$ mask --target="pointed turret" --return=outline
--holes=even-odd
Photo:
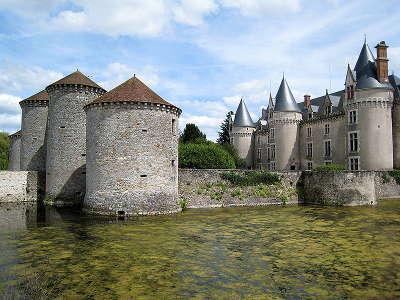
[[[237,109],[235,116],[233,125],[235,126],[246,127],[255,127],[255,125],[252,120],[248,110],[243,100],[242,98]]]
[[[274,111],[287,112],[301,112],[297,102],[296,102],[288,84],[285,78],[283,77],[278,91],[276,95]]]
[[[268,109],[273,109],[274,105],[272,95],[270,91],[269,98]]]
[[[370,49],[368,45],[365,41],[359,55],[357,62],[355,66],[355,70],[357,73],[362,70],[363,67],[370,63],[375,64],[375,59],[373,54]]]

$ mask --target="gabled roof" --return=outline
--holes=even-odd
[[[162,98],[147,86],[134,75],[134,76],[115,88],[99,97],[95,99],[92,103],[104,103],[127,102],[132,102],[151,103],[164,105],[174,107],[176,107]]]
[[[283,77],[279,88],[275,98],[275,104],[274,111],[289,112],[291,111],[296,112],[301,112],[297,103],[294,98],[289,86],[288,85],[286,79]]]
[[[57,81],[48,86],[49,87],[56,85],[80,85],[98,88],[103,89],[96,83],[79,71],[78,70]]]
[[[40,100],[43,101],[48,101],[49,99],[48,93],[45,91],[47,90],[43,90],[19,102],[32,101]]]
[[[233,124],[234,126],[249,127],[255,127],[255,125],[252,120],[248,110],[243,100],[244,99],[241,99],[237,109],[236,112]]]
[[[274,105],[274,101],[272,97],[272,95],[270,92],[269,96],[269,100],[268,107],[269,109],[273,109]]]
[[[345,90],[341,90],[336,92],[328,94],[331,101],[332,105],[338,107],[339,109],[341,105],[340,100]],[[318,111],[320,106],[324,103],[326,97],[326,93],[325,95],[315,98],[311,99],[311,105],[313,113]],[[304,102],[299,102],[301,103],[298,103],[299,108],[303,111],[303,113],[307,112],[307,110],[304,105]],[[338,102],[336,106],[336,104],[337,100]]]

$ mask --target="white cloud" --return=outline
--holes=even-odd
[[[0,111],[3,112],[10,112],[19,113],[20,109],[19,103],[22,99],[20,97],[11,95],[9,94],[0,94]]]
[[[221,4],[228,8],[235,8],[240,10],[243,15],[263,15],[275,12],[297,12],[300,8],[300,0],[220,0]]]
[[[0,67],[0,89],[4,92],[10,93],[31,90],[32,94],[37,92],[53,82],[63,77],[61,73],[51,70],[44,69],[36,66],[32,67],[28,67],[21,65],[10,63],[6,63]]]
[[[174,19],[176,22],[192,26],[197,26],[203,24],[203,17],[208,14],[214,13],[217,11],[218,7],[217,3],[213,0],[181,0],[178,6],[176,6],[173,10]]]
[[[12,133],[18,131],[20,128],[21,115],[19,114],[14,114],[0,113],[0,131],[5,132]]]

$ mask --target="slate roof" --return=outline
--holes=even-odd
[[[18,131],[14,133],[9,135],[10,138],[19,137],[21,136],[21,130]]]
[[[360,53],[354,70],[356,74],[357,83],[356,84],[356,88],[362,89],[373,88],[388,88],[390,85],[380,83],[378,80],[375,59],[367,43],[365,42],[362,48]]]
[[[46,90],[43,90],[27,98],[19,102],[22,103],[20,102],[30,101],[34,101],[38,100],[47,101],[49,100],[48,92],[47,94]]]
[[[49,87],[53,86],[54,85],[80,85],[92,87],[101,89],[105,90],[103,88],[79,71],[78,70],[57,81],[48,86]]]
[[[297,103],[294,98],[289,86],[288,85],[286,79],[283,77],[279,88],[275,98],[275,102],[274,111],[288,112],[290,111],[297,112],[301,112]]]
[[[237,126],[246,127],[255,127],[255,125],[252,120],[248,110],[242,98],[241,100],[236,111],[234,120],[233,125]]]
[[[328,94],[334,107],[339,107],[340,105],[340,99],[344,92],[344,90],[341,90],[336,92]],[[311,99],[311,105],[313,112],[317,112],[318,111],[320,106],[322,105],[325,99],[326,95],[325,93],[325,95],[315,98]],[[298,105],[302,112],[306,112],[306,109],[304,105],[304,102],[300,102],[302,103],[298,103]],[[336,104],[337,102],[337,106]]]
[[[99,97],[95,99],[92,103],[104,103],[127,102],[132,102],[151,103],[164,105],[173,107],[177,108],[162,98],[147,86],[135,76],[134,76],[115,88]]]
[[[389,82],[392,86],[394,90],[394,97],[395,99],[399,99],[400,97],[400,78],[399,78],[393,74],[389,76]]]

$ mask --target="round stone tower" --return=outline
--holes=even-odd
[[[346,80],[345,110],[347,117],[347,152],[348,166],[350,170],[388,170],[393,168],[393,146],[392,123],[393,90],[388,81],[386,51],[387,46],[382,41],[377,47],[378,58],[376,61],[367,44],[364,43],[355,67],[355,78],[352,80]]]
[[[243,100],[241,99],[235,115],[234,120],[231,131],[231,143],[236,150],[240,158],[245,160],[247,169],[253,167],[253,161],[254,141],[253,132],[255,131],[256,127],[251,118],[251,117]]]
[[[133,77],[116,88],[105,94],[86,106],[87,122],[87,161],[86,192],[84,204],[84,211],[88,213],[116,215],[155,214],[175,212],[180,210],[178,203],[178,120],[181,110],[164,100],[144,84],[137,77]]]
[[[294,98],[285,78],[283,78],[276,96],[274,110],[272,118],[270,121],[270,142],[269,146],[271,150],[271,165],[274,165],[276,170],[284,171],[285,170],[300,170],[299,149],[299,143],[298,139],[299,135],[299,124],[302,119],[301,111],[297,103]]]
[[[46,91],[42,91],[20,102],[21,110],[22,108],[21,139],[21,170],[30,170],[42,172],[45,172],[46,158],[45,136],[47,119],[48,103],[48,95]]]
[[[9,156],[8,169],[10,171],[20,171],[20,157],[21,137],[21,131],[19,131],[9,136],[10,140]]]
[[[47,147],[46,162],[46,195],[53,201],[55,205],[72,205],[81,204],[84,196],[86,169],[85,171],[86,157],[86,118],[84,106],[106,92],[106,91],[80,72],[77,71],[73,73],[47,87],[46,90],[49,95],[49,102],[47,124],[47,139],[46,143]]]

